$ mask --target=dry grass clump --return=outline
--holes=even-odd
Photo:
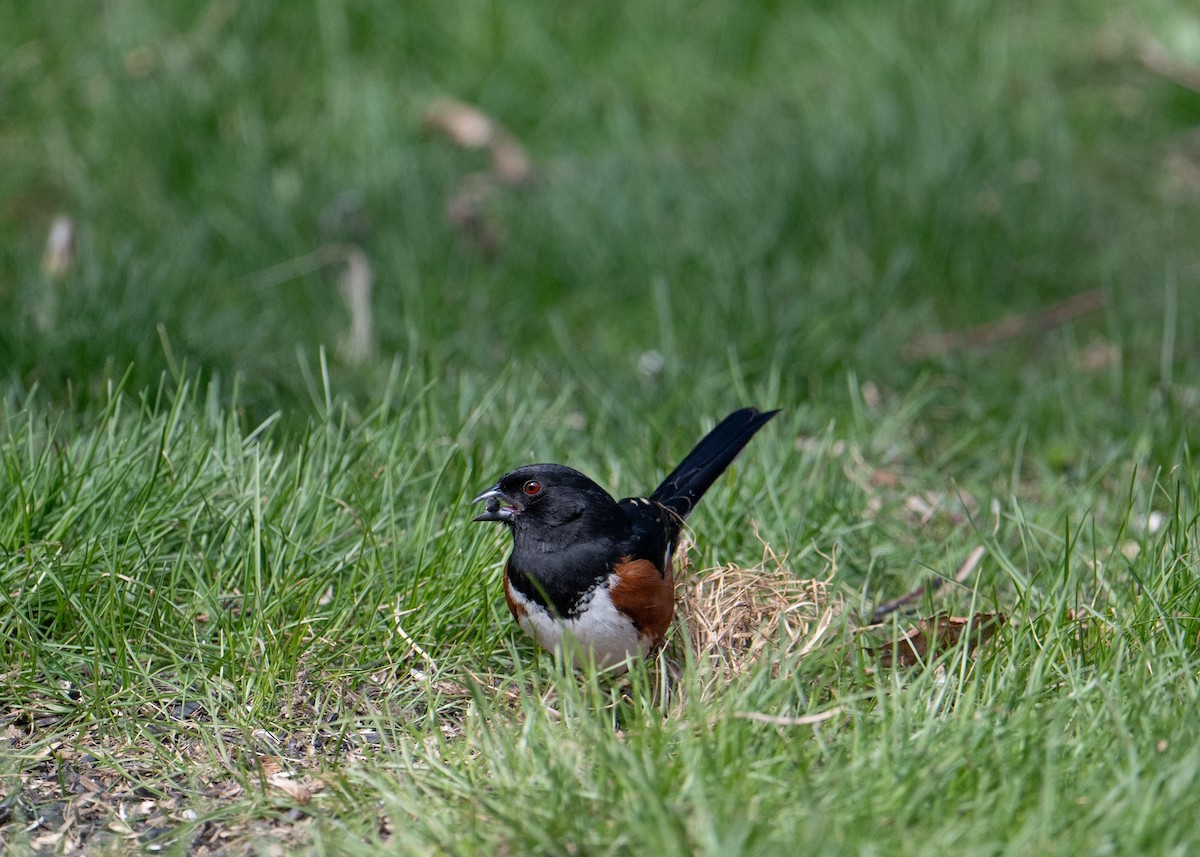
[[[706,664],[715,676],[728,679],[752,667],[767,650],[776,658],[799,657],[813,650],[825,636],[842,604],[830,585],[835,563],[828,558],[822,578],[802,578],[788,565],[787,556],[781,556],[764,543],[762,560],[749,569],[730,565],[693,573],[686,544],[683,548],[676,586],[677,618],[699,664]]]

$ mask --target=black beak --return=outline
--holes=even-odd
[[[486,501],[485,511],[472,519],[475,522],[511,522],[515,511],[513,507],[500,505],[503,494],[498,485],[484,491],[472,500],[472,504]]]

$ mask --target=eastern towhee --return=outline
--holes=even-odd
[[[550,651],[560,646],[565,632],[575,638],[583,650],[575,652],[578,661],[593,657],[597,666],[607,668],[659,648],[672,620],[674,605],[672,554],[685,520],[705,492],[757,431],[779,411],[762,412],[748,407],[730,415],[704,437],[648,498],[636,497],[616,501],[596,483],[575,469],[555,464],[534,464],[512,470],[472,501],[487,501],[486,510],[473,521],[503,521],[513,533],[513,550],[504,568],[504,590],[508,607],[522,629]]]

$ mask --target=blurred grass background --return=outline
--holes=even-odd
[[[1154,807],[1200,777],[1188,707],[1195,702],[1195,422],[1200,409],[1200,91],[1200,16],[1166,0],[859,2],[382,3],[7,3],[0,3],[0,457],[4,703],[55,719],[25,739],[3,777],[44,764],[38,752],[80,728],[146,746],[147,707],[200,699],[214,723],[176,728],[243,779],[248,817],[279,810],[249,763],[231,762],[218,726],[291,733],[325,717],[347,735],[368,715],[344,693],[411,654],[395,637],[399,621],[456,682],[477,672],[531,681],[497,591],[500,535],[468,527],[464,500],[511,466],[534,459],[567,461],[623,495],[651,487],[712,421],[742,403],[786,409],[697,512],[697,565],[758,561],[761,536],[807,577],[831,568],[854,613],[955,567],[975,543],[989,547],[979,586],[955,605],[1000,607],[1028,620],[978,675],[965,657],[950,664],[961,710],[926,703],[946,690],[935,675],[872,678],[845,664],[849,631],[779,684],[765,668],[730,691],[730,707],[801,714],[841,699],[850,725],[808,741],[727,719],[711,734],[628,713],[626,744],[594,747],[612,728],[599,704],[561,675],[562,704],[580,731],[564,734],[532,700],[492,736],[417,752],[467,715],[427,687],[390,685],[366,710],[402,733],[375,767],[352,767],[317,829],[334,850],[379,845],[369,830],[379,803],[415,827],[393,833],[394,848],[620,851],[643,837],[665,852],[766,853],[786,842],[902,853],[928,841],[985,851],[1016,829],[1028,849],[1187,846],[1187,811],[1159,819]],[[489,250],[447,220],[447,205],[488,161],[426,126],[429,105],[448,97],[473,104],[513,133],[534,165],[529,186],[496,188],[480,209],[498,244]],[[914,354],[914,344],[1097,290],[1104,305],[1078,319],[983,346]],[[355,245],[371,267],[374,353],[360,361],[339,348],[351,324],[336,265],[311,262],[330,245]],[[45,270],[46,234],[62,215],[75,223],[75,255],[65,274]],[[1063,618],[1101,595],[1112,600],[1115,636],[1083,635]],[[195,762],[156,748],[131,781],[188,780]],[[1056,789],[1081,757],[1100,772],[1093,785]],[[528,781],[553,800],[506,815]],[[1127,769],[1106,760],[1114,743],[1145,733],[1171,740],[1123,744]],[[309,674],[322,688],[298,708],[286,695]],[[973,788],[995,817],[962,819]],[[1152,658],[1153,678],[1123,672],[1127,659]],[[926,832],[908,840],[895,819]],[[724,710],[690,709],[697,723]],[[1007,758],[1012,777],[988,779]],[[479,799],[495,825],[474,819]]]
[[[78,393],[133,364],[137,387],[155,384],[166,365],[162,337],[193,372],[239,375],[266,408],[300,396],[295,355],[334,341],[348,322],[328,269],[262,286],[252,275],[336,239],[361,242],[376,273],[374,308],[381,354],[490,377],[512,360],[571,378],[584,366],[603,379],[612,398],[639,394],[637,358],[651,347],[664,353],[667,392],[737,363],[752,380],[776,370],[795,396],[842,388],[846,370],[892,385],[910,384],[926,367],[896,360],[901,348],[921,330],[966,327],[1091,288],[1106,288],[1110,308],[1092,328],[1142,360],[1126,361],[1111,393],[1126,405],[1195,349],[1194,264],[1195,196],[1168,167],[1172,151],[1194,157],[1195,94],[1144,69],[1134,59],[1139,42],[1193,22],[1170,4],[1142,3],[1137,11],[1086,1],[1037,11],[1006,2],[915,4],[652,4],[586,9],[549,4],[271,4],[207,3],[160,7],[116,1],[77,16],[16,5],[6,17],[0,228],[5,232],[2,352],[19,382],[74,383]],[[500,194],[490,204],[507,235],[496,258],[486,259],[448,229],[442,209],[463,175],[484,160],[421,130],[425,107],[447,94],[477,105],[512,130],[533,158],[538,180],[529,192]],[[79,224],[79,262],[67,281],[54,287],[38,273],[46,231],[58,212]],[[341,379],[347,392],[369,396],[379,383],[368,369]],[[1031,362],[1023,349],[1001,349],[984,360]],[[1019,376],[1010,371],[973,373],[972,383]],[[42,330],[34,319],[52,301],[53,324]],[[1172,327],[1172,352],[1160,356],[1164,322]],[[345,199],[357,200],[352,218],[336,216]]]

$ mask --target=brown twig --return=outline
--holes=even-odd
[[[790,726],[813,725],[831,719],[842,712],[840,705],[835,707],[822,712],[799,716],[784,716],[770,715],[755,711],[737,711],[732,715],[737,718],[765,724],[781,726]]]
[[[1078,317],[1102,308],[1106,302],[1106,295],[1102,289],[1096,288],[1077,294],[1033,312],[1014,315],[995,321],[975,326],[962,331],[920,337],[905,348],[904,355],[909,360],[929,358],[965,348],[974,348],[987,346],[1032,332],[1052,329]]]
[[[952,580],[945,581],[933,595],[934,599],[945,597],[953,586],[962,584],[974,571],[985,552],[985,548],[981,545],[975,547],[962,564]],[[876,608],[871,617],[871,624],[877,624],[889,615],[902,607],[919,599],[927,592],[928,587],[923,585],[907,593],[884,603]]]

